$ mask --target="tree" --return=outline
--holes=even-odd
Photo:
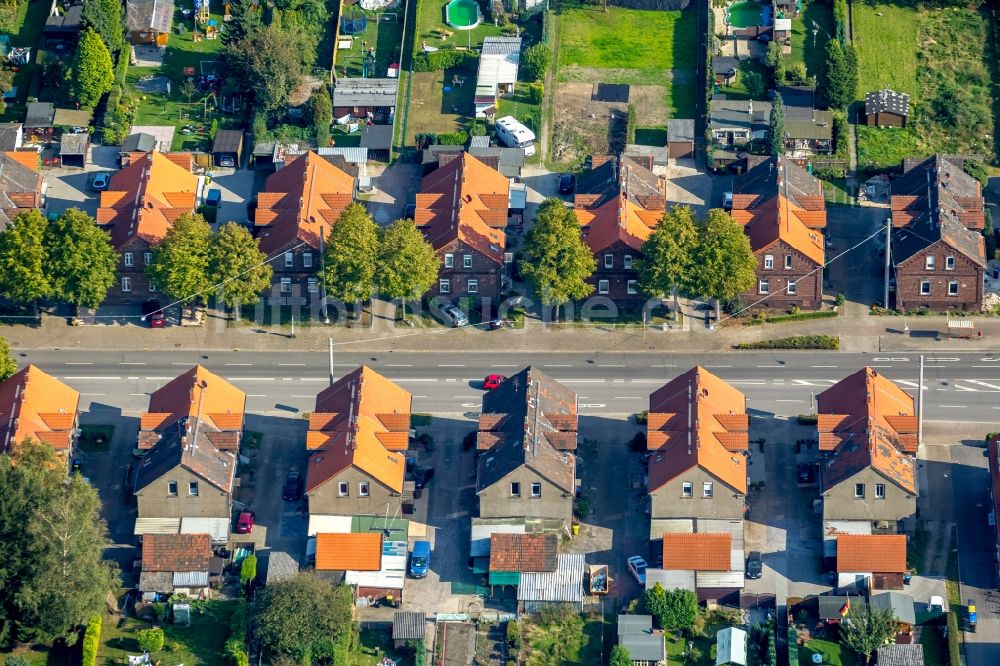
[[[139,649],[145,653],[156,653],[163,649],[164,643],[164,633],[162,629],[158,627],[142,630],[138,632],[138,639]]]
[[[8,228],[0,233],[0,294],[12,301],[24,304],[32,303],[36,309],[39,300],[46,298],[52,294],[52,286],[48,273],[48,253],[45,247],[44,239],[47,222],[38,209],[30,209],[17,214]]]
[[[622,645],[616,645],[611,649],[609,666],[632,666],[633,663],[628,648]]]
[[[698,233],[697,226],[690,207],[686,206],[676,206],[665,213],[651,235],[642,246],[642,258],[637,263],[639,283],[644,292],[655,297],[664,298],[669,294],[673,295],[675,312],[678,308],[678,293],[687,293],[692,280],[693,262],[693,252],[698,242]]]
[[[739,71],[739,76],[748,95],[753,99],[759,99],[764,96],[765,88],[763,78],[759,72],[749,70]]]
[[[780,94],[775,92],[769,116],[769,137],[771,152],[772,155],[779,155],[783,154],[784,142],[784,114],[783,101]]]
[[[254,618],[257,638],[265,652],[272,657],[292,657],[299,661],[305,656],[317,659],[331,654],[334,644],[352,630],[353,596],[349,587],[341,585],[335,587],[312,574],[301,573],[291,578],[268,585],[259,597]]]
[[[91,29],[87,29],[81,35],[70,67],[69,84],[69,96],[79,103],[81,107],[94,108],[103,95],[111,90],[115,80],[113,66],[109,50],[99,35]]]
[[[406,301],[418,299],[433,286],[437,278],[440,266],[440,260],[434,249],[424,238],[411,219],[399,219],[383,230],[378,254],[376,280],[380,295],[390,299],[398,299],[402,300],[404,320]]]
[[[192,97],[199,91],[197,85],[194,81],[193,77],[186,77],[179,87],[180,92],[188,99],[190,105]]]
[[[667,605],[666,598],[667,591],[658,581],[653,587],[644,591],[643,596],[642,605],[646,613],[652,616],[660,627],[665,627],[665,617]]]
[[[840,639],[842,643],[858,654],[863,656],[866,663],[874,651],[891,639],[895,632],[896,626],[895,618],[891,609],[878,609],[865,606],[864,609],[851,608],[846,619],[840,626]]]
[[[520,64],[522,73],[527,81],[536,81],[544,78],[550,64],[551,54],[549,46],[541,41],[525,49],[522,55]]]
[[[575,214],[560,199],[548,198],[539,206],[533,227],[526,237],[525,250],[525,260],[522,265],[522,273],[546,306],[558,306],[568,301],[585,298],[593,292],[594,287],[586,281],[594,273],[596,262],[590,250],[583,242],[580,225]]]
[[[664,600],[665,604],[662,619],[662,627],[674,630],[691,628],[697,618],[698,610],[698,601],[694,591],[679,588],[666,591]]]
[[[80,307],[97,308],[104,300],[108,291],[117,281],[116,269],[118,258],[107,233],[95,224],[94,219],[79,209],[70,208],[48,225],[44,239],[49,258],[49,269],[54,296],[60,300]]]
[[[330,128],[333,118],[332,100],[325,84],[315,91],[310,98],[309,103],[309,108],[310,116],[317,133],[317,143],[320,147],[329,144],[330,132]]]
[[[368,212],[361,204],[354,202],[347,207],[331,229],[325,249],[325,270],[322,274],[322,279],[328,295],[347,303],[356,303],[368,300],[375,292],[375,272],[379,249],[379,229]]]
[[[824,62],[819,91],[825,98],[831,107],[838,108],[845,108],[855,100],[858,82],[857,63],[856,53],[852,44],[842,45],[839,40],[829,40],[826,45]]]
[[[743,228],[721,209],[712,209],[699,229],[699,241],[693,254],[695,269],[690,291],[719,300],[728,300],[751,288],[755,284],[757,263]]]
[[[7,59],[4,55],[0,54],[0,91],[8,91],[12,89],[14,80],[14,73],[12,69],[7,66]],[[5,112],[7,107],[5,99],[0,94],[0,113]],[[54,61],[47,59],[46,65]],[[60,84],[63,82],[60,77]]]
[[[261,293],[269,288],[273,273],[272,265],[266,262],[267,255],[259,249],[258,242],[245,227],[235,222],[229,222],[221,227],[212,244],[209,271],[209,279],[217,284],[220,299],[227,307],[235,309],[236,319],[240,318],[240,309],[243,304],[257,301]]]
[[[18,368],[8,341],[6,338],[0,337],[0,381],[6,380],[17,372]]]
[[[86,0],[83,4],[81,18],[83,28],[92,30],[102,39],[110,53],[114,54],[121,50],[124,44],[124,27],[123,4],[117,0]]]
[[[212,250],[212,234],[209,225],[200,214],[184,213],[177,218],[160,243],[153,251],[152,263],[145,269],[150,279],[169,296],[185,303],[191,301],[200,295],[207,295],[213,286],[209,273]]]
[[[249,32],[244,38],[231,43],[227,49],[229,67],[236,73],[236,78],[242,82],[244,92],[253,93],[258,108],[267,113],[286,106],[290,93],[300,84],[302,73],[302,64],[295,46],[275,24]]]
[[[240,581],[244,588],[248,594],[253,582],[257,576],[257,559],[255,555],[250,555],[242,560],[240,570]]]
[[[773,78],[776,86],[781,84],[784,79],[784,62],[781,45],[776,41],[769,42],[764,61],[765,65],[770,68],[773,74]]]
[[[230,0],[230,19],[226,24],[226,28],[222,33],[222,41],[227,47],[250,36],[262,27],[261,6],[254,0]]]
[[[4,566],[0,568],[0,645],[8,645],[13,641],[47,641],[62,639],[72,644],[77,638],[76,628],[103,610],[106,595],[119,584],[114,564],[102,559],[102,553],[110,544],[105,523],[100,517],[100,502],[96,490],[77,473],[67,478],[65,462],[49,447],[29,439],[15,444],[12,450],[0,456],[0,525],[0,540],[3,544]]]

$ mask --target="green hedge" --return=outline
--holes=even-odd
[[[743,350],[764,350],[768,349],[791,350],[839,350],[839,337],[826,335],[812,335],[810,336],[794,336],[754,342],[737,344],[733,348]]]
[[[836,311],[828,310],[826,311],[802,312],[792,314],[788,314],[769,316],[762,319],[753,319],[747,322],[750,325],[756,325],[766,323],[785,323],[789,322],[830,318],[836,317],[840,314]]]
[[[413,57],[413,71],[417,72],[438,71],[456,68],[463,68],[471,71],[476,68],[478,57],[473,51],[462,51],[452,48],[444,48],[437,51],[419,53]]]
[[[225,644],[225,652],[229,658],[231,666],[249,666],[249,658],[244,641],[235,637],[229,639]]]
[[[82,666],[95,666],[102,628],[102,616],[96,615],[88,622],[82,642]]]
[[[961,663],[959,631],[956,612],[950,610],[947,615],[949,660],[952,666],[959,666]]]
[[[465,145],[468,141],[468,134],[462,130],[458,130],[454,132],[437,134],[436,138],[438,145],[456,145],[460,146]]]

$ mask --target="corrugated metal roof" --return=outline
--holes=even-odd
[[[394,613],[392,623],[392,636],[393,640],[422,640],[425,638],[426,626],[426,616],[424,613],[408,611],[398,611]]]
[[[134,530],[134,535],[153,534],[179,534],[181,518],[146,518],[137,518]]]
[[[180,520],[180,533],[185,534],[195,534],[206,533],[210,535],[211,542],[223,543],[228,540],[229,520],[225,518],[193,517],[182,517]]]
[[[346,162],[353,164],[365,164],[368,160],[368,149],[364,147],[320,147],[317,151],[320,156],[342,156]]]
[[[539,573],[531,572],[526,572],[522,574],[517,597],[521,601],[582,602],[584,595],[583,585],[585,566],[585,554],[560,554],[556,571]]]
[[[208,571],[193,571],[191,572],[173,572],[172,581],[174,587],[208,587]]]
[[[695,584],[697,588],[735,588],[742,589],[744,586],[744,572],[741,565],[741,569],[737,571],[719,572],[699,571],[695,572]]]
[[[687,589],[695,592],[695,572],[691,570],[668,570],[648,568],[646,574],[646,589],[652,589],[656,583],[660,583],[665,589]]]
[[[651,540],[655,540],[662,539],[664,533],[694,533],[694,519],[671,519],[655,518],[650,520],[650,536]]]
[[[340,516],[317,514],[312,514],[309,519],[308,532],[307,536],[314,536],[318,533],[329,533],[333,534],[344,533],[350,533],[352,530],[352,516]]]

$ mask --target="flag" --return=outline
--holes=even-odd
[[[842,618],[846,618],[850,610],[850,599],[848,598],[845,602],[840,609],[840,614]]]

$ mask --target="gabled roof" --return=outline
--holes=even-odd
[[[830,488],[869,466],[907,492],[913,494],[917,492],[915,464],[911,456],[917,452],[917,424],[913,398],[895,384],[871,368],[866,367],[847,377],[817,396],[818,416],[817,426],[820,451],[834,451],[834,456],[827,461],[824,473],[824,486]]]
[[[224,450],[212,439],[220,433],[207,418],[183,417],[167,426],[156,431],[140,431],[140,444],[151,444],[152,448],[143,456],[136,475],[135,490],[140,491],[162,478],[176,468],[180,467],[199,477],[225,493],[233,493],[237,462],[238,436],[234,437],[233,445]]]
[[[557,554],[557,535],[553,533],[541,534],[528,534],[494,533],[491,537],[489,570],[508,572],[555,572],[558,562]]]
[[[892,259],[897,265],[937,241],[942,241],[982,267],[986,264],[984,240],[978,231],[985,227],[984,202],[979,181],[966,174],[960,166],[940,155],[934,155],[909,169],[891,184],[891,202],[893,226],[897,228],[892,235]]]
[[[709,128],[713,130],[742,129],[753,131],[767,129],[771,106],[770,102],[742,100],[722,100],[712,99],[710,105]]]
[[[780,241],[800,252],[818,265],[825,264],[825,253],[820,233],[809,228],[804,220],[812,219],[811,212],[804,210],[784,196],[779,195],[773,199],[774,206],[767,205],[756,211],[752,218],[745,226],[745,230],[750,240],[751,246],[755,253],[765,250]]]
[[[906,569],[906,535],[898,534],[868,535],[848,535],[842,534],[837,536],[837,571],[843,573],[904,573]]]
[[[354,178],[316,153],[309,151],[292,159],[283,167],[267,178],[264,189],[258,194],[258,205],[255,215],[255,225],[262,230],[259,236],[261,250],[268,254],[280,249],[297,239],[315,249],[319,248],[321,231],[326,235],[353,199],[355,186]]]
[[[315,567],[317,571],[377,571],[381,570],[382,548],[382,535],[379,531],[369,533],[344,533],[334,534],[320,533],[316,534],[316,556]]]
[[[745,395],[699,365],[672,380],[651,394],[647,427],[647,448],[656,452],[649,457],[649,488],[652,492],[693,467],[698,466],[738,492],[747,493],[746,458],[740,453],[748,448],[748,420]]]
[[[118,250],[136,235],[153,245],[157,244],[163,239],[173,223],[181,214],[194,212],[198,187],[198,177],[182,165],[185,161],[190,165],[191,159],[189,154],[169,155],[155,151],[135,159],[112,176],[108,190],[101,192],[97,223],[109,229],[113,246]]]
[[[585,172],[578,178],[574,205],[582,226],[586,227],[593,223],[593,218],[582,215],[583,211],[613,210],[615,219],[637,217],[650,227],[656,227],[666,207],[665,182],[651,171],[652,159],[648,156],[593,156],[591,169]]]
[[[506,177],[467,152],[463,152],[423,178],[416,202],[415,222],[435,249],[440,249],[458,239],[498,263],[502,263],[506,239],[502,229],[506,226],[509,203],[510,183]]]
[[[41,206],[41,191],[42,179],[39,173],[40,165],[38,154],[32,151],[7,151],[0,154],[0,232],[7,227],[19,209],[35,208]]]
[[[80,393],[30,363],[17,373],[0,383],[0,453],[7,452],[13,442],[22,442],[28,438],[47,444],[58,450],[67,450],[71,445],[75,429]]]
[[[730,571],[732,559],[731,555],[732,535],[727,533],[664,533],[663,538],[663,570]]]
[[[882,90],[870,92],[865,95],[865,111],[868,114],[885,113],[890,113],[902,116],[908,116],[910,98],[908,94],[896,92],[888,88]]]
[[[790,160],[775,156],[768,157],[750,156],[746,173],[736,177],[733,184],[733,218],[746,225],[754,214],[742,215],[737,211],[775,210],[778,206],[777,198],[779,194],[786,197],[798,209],[795,214],[809,228],[818,229],[826,227],[826,214],[822,183],[807,171]]]
[[[530,366],[506,380],[497,388],[484,395],[481,413],[479,440],[488,444],[479,446],[484,450],[478,457],[478,475],[477,491],[482,491],[523,465],[532,470],[566,493],[575,493],[575,457],[567,452],[576,448],[577,428],[577,405],[576,394],[545,374]]]
[[[185,572],[208,571],[211,558],[210,534],[144,534],[142,541],[142,571],[147,572]]]
[[[174,4],[172,0],[126,0],[126,25],[128,30],[134,32],[150,30],[160,33],[170,33],[174,11]]]
[[[310,416],[306,448],[318,452],[309,459],[306,488],[308,493],[313,491],[347,468],[353,466],[393,491],[401,493],[405,468],[405,451],[408,445],[412,395],[367,366],[361,366],[318,394],[314,411]]]
[[[201,418],[212,429],[242,431],[246,399],[246,394],[232,384],[200,365],[196,365],[150,394],[149,410],[140,417],[140,430],[163,430],[184,418]]]

